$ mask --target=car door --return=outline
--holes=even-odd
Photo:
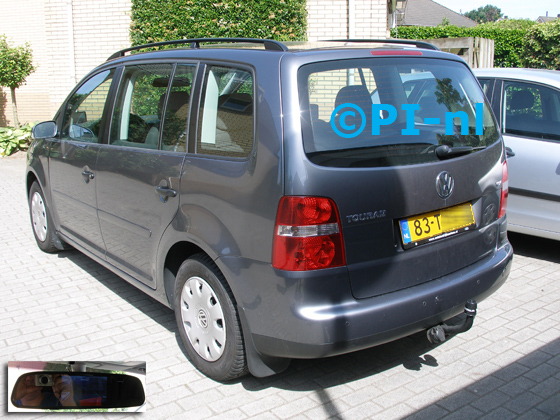
[[[111,123],[109,144],[101,148],[97,162],[97,200],[99,220],[107,251],[106,260],[121,270],[151,287],[155,287],[154,282],[157,248],[161,237],[177,212],[179,200],[178,194],[181,170],[186,150],[187,127],[190,105],[191,86],[196,69],[196,64],[175,65],[169,63],[133,65],[125,67],[120,81]]]
[[[104,119],[115,69],[108,69],[95,74],[79,86],[69,98],[62,110],[58,138],[52,142],[49,158],[49,172],[55,221],[61,233],[66,239],[103,258],[105,253],[105,246],[101,233],[96,210],[96,188],[97,180],[95,175],[97,155],[100,145],[106,142]]]
[[[560,233],[560,91],[554,88],[535,83],[504,80],[502,91],[501,123],[505,144],[514,154],[508,157],[509,175],[509,192],[508,223],[512,229],[520,232],[559,239]]]

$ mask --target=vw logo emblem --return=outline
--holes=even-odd
[[[202,328],[207,328],[208,326],[208,317],[206,313],[203,309],[200,309],[198,315],[198,319],[199,323]]]
[[[439,196],[444,199],[448,198],[452,194],[454,186],[454,179],[447,171],[443,171],[437,176],[436,181],[436,190]]]

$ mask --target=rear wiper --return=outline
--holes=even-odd
[[[450,147],[446,145],[439,145],[435,150],[436,156],[441,160],[443,160],[455,157],[464,155],[469,154],[474,150],[472,146],[466,146]]]

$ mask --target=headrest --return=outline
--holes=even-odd
[[[189,103],[190,96],[188,92],[184,91],[172,91],[169,96],[166,112],[176,112],[184,105]],[[160,96],[159,105],[160,114],[165,100],[165,94]]]
[[[169,82],[169,77],[161,77],[159,78],[155,78],[151,84],[155,87],[162,87],[166,88],[168,86]],[[186,87],[190,86],[190,82],[189,80],[185,78],[175,77],[173,80],[173,87],[179,87],[186,86]]]
[[[531,108],[534,104],[534,97],[533,93],[528,90],[517,91],[513,92],[512,98],[510,104],[510,109],[514,110]]]
[[[371,111],[372,102],[370,94],[368,90],[365,86],[361,85],[353,85],[341,88],[337,94],[335,101],[335,108],[341,105],[346,103],[350,103],[359,106],[367,114]]]

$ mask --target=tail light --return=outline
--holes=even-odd
[[[509,190],[508,179],[508,171],[507,160],[503,162],[502,169],[502,178],[501,191],[500,206],[498,218],[503,217],[506,213],[507,202]]]
[[[273,268],[292,271],[302,271],[336,267],[345,265],[345,255],[339,215],[334,201],[328,198],[291,196],[282,198],[279,203],[275,227],[272,262]]]

